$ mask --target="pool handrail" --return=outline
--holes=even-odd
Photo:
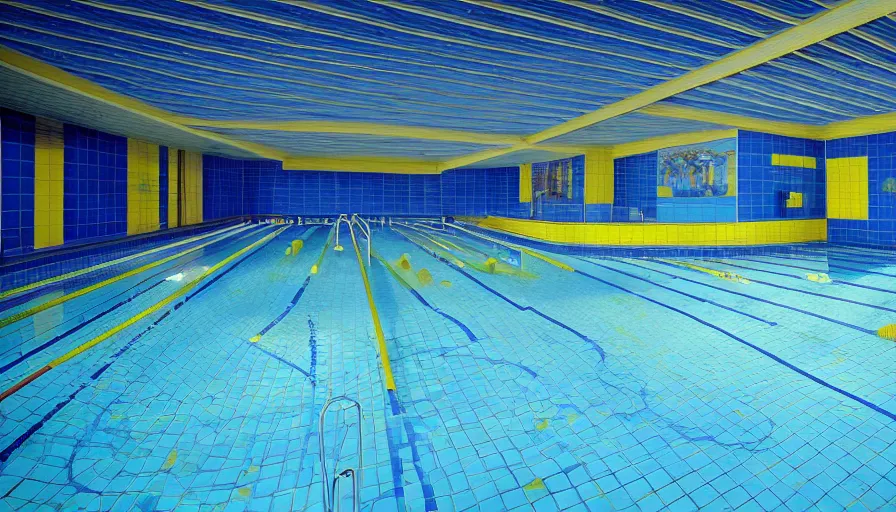
[[[359,227],[359,231],[366,236],[367,240],[367,252],[368,268],[371,264],[371,230],[369,222],[362,218],[357,214],[352,214],[351,220],[351,224],[357,224]]]
[[[341,478],[346,478],[351,476],[353,488],[353,512],[360,512],[360,500],[361,480],[360,471],[363,467],[363,458],[362,441],[363,437],[362,422],[362,408],[359,402],[344,395],[340,395],[329,399],[324,405],[320,413],[318,429],[320,467],[321,465],[324,512],[335,512],[337,503],[336,498],[337,485]],[[349,407],[341,410],[357,408],[358,414],[358,439],[357,443],[358,463],[358,468],[347,468],[331,477],[327,470],[324,431],[326,413],[330,406],[340,402],[350,402]]]

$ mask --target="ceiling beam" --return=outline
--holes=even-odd
[[[718,60],[655,86],[615,103],[523,138],[524,143],[500,150],[486,150],[445,162],[441,167],[452,168],[511,153],[551,139],[654,104],[659,101],[735,74],[778,58],[894,12],[894,4],[888,0],[851,0],[834,8],[821,13],[799,24],[730,54]]]
[[[762,64],[889,14],[896,8],[890,0],[852,0],[819,14],[794,27],[787,29],[709,64],[689,72],[620,101],[524,138],[527,143],[535,144],[638,109],[692,89],[721,79]]]
[[[215,133],[193,128],[177,123],[173,114],[138,100],[114,92],[90,81],[76,76],[61,69],[20,53],[4,46],[0,46],[0,65],[37,80],[124,110],[195,136],[211,141],[252,153],[261,158],[282,159],[284,152],[255,143],[235,140]],[[176,142],[171,145],[177,146]]]
[[[483,144],[509,145],[521,143],[523,137],[516,135],[470,132],[458,130],[361,122],[317,121],[230,121],[210,120],[186,117],[176,117],[176,122],[187,126],[243,130],[266,130],[297,133],[320,133],[372,135],[382,137],[393,137],[415,139],[474,143]]]
[[[370,157],[351,157],[347,158],[335,157],[300,156],[289,156],[283,159],[283,169],[293,171],[332,171],[365,172],[399,174],[439,174],[438,162],[398,158]]]
[[[798,123],[775,121],[727,113],[668,104],[655,104],[637,110],[636,112],[655,116],[707,122],[722,125],[726,125],[741,129],[794,137],[811,138],[824,138],[824,125],[814,125]]]

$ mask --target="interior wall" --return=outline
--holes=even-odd
[[[128,142],[127,138],[69,124],[64,124],[64,242],[86,242],[127,235],[128,193],[127,189],[128,171],[127,156]]]
[[[323,216],[344,213],[356,213],[368,215],[411,216],[440,216],[442,212],[440,181],[440,175],[283,170],[280,162],[264,161],[243,161],[244,212],[248,214],[276,214],[310,216]]]
[[[826,143],[826,157],[832,170],[828,185],[833,188],[829,203],[828,237],[831,242],[891,246],[896,245],[896,131],[880,134],[831,140]],[[849,201],[858,208],[838,208],[835,203]],[[834,185],[830,180],[837,173],[843,179],[839,186]],[[836,170],[838,161],[847,164],[844,170]],[[851,182],[853,186],[842,186]]]
[[[397,216],[487,216],[567,222],[637,222],[658,219],[657,151],[613,159],[609,151],[569,158],[569,193],[557,194],[534,209],[540,186],[533,177],[561,161],[487,169],[457,169],[430,175],[283,170],[279,161],[228,159],[160,146],[2,109],[2,236],[4,257],[47,247],[100,240],[178,226],[178,209],[185,225],[248,214],[329,215],[342,212]],[[823,219],[827,211],[830,240],[839,242],[884,245],[896,245],[896,132],[826,142],[746,131],[738,132],[736,190],[739,222],[791,219]]]
[[[204,184],[202,154],[183,151],[183,183],[178,182],[178,150],[141,141],[33,116],[3,108],[0,112],[2,144],[2,256],[14,256],[61,245],[87,243],[177,227],[178,193],[181,197],[180,208],[184,225],[204,222]],[[242,184],[242,175],[220,177],[213,172],[209,206],[218,219],[242,208],[242,198],[235,199],[230,184]]]
[[[825,218],[825,141],[798,138],[741,130],[738,134],[738,220],[742,222],[786,219]],[[788,203],[791,193],[798,194]]]
[[[611,222],[651,222],[656,221],[657,211],[657,151],[614,159],[614,173],[613,177],[614,193],[613,209],[611,213]]]
[[[244,182],[243,178],[246,161],[209,155],[204,155],[202,159],[203,217],[206,221],[243,215],[245,211],[244,200]]]
[[[520,166],[480,169],[454,169],[442,173],[440,181],[443,214],[449,216],[482,216],[491,215],[518,218],[528,218],[530,214],[530,201],[521,202]]]
[[[31,116],[6,109],[0,109],[0,123],[2,123],[2,180],[2,244],[3,254],[17,254],[32,250],[34,246],[34,218],[35,118]]]

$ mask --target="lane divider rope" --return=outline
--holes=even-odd
[[[65,280],[83,275],[141,257],[184,245],[195,241],[214,236],[236,229],[242,225],[236,225],[212,232],[206,233],[170,244],[145,251],[140,253],[127,256],[81,269],[62,274],[12,289],[6,291],[0,292],[0,299],[1,299]]]
[[[477,237],[523,252],[523,253],[546,262],[554,266],[569,272],[574,272],[575,270],[570,266],[566,264],[541,253],[523,246],[496,239],[473,231],[452,223],[452,227]]]
[[[62,355],[0,394],[0,403],[52,369],[57,367],[74,358],[106,340],[183,296],[209,276],[247,252],[268,242],[290,227],[284,226],[278,230],[237,251],[208,269],[202,274],[164,299],[111,329]]]
[[[189,253],[204,248],[250,228],[250,226],[244,226],[243,228],[232,231],[220,237],[159,260],[151,262],[142,266],[64,295],[19,312],[4,318],[0,319],[0,328],[4,327],[66,302],[102,288],[106,286],[177,259]]]
[[[373,297],[369,280],[361,253],[351,224],[349,224],[349,229],[364,285],[373,322],[385,378],[385,383],[387,391],[396,391],[396,387],[392,371],[384,334],[380,321],[378,313]]]

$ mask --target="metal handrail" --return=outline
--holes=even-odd
[[[362,409],[359,402],[346,396],[342,395],[327,400],[320,413],[318,432],[321,470],[324,481],[322,482],[323,494],[324,512],[336,512],[336,497],[337,485],[341,478],[351,478],[353,489],[353,512],[360,512],[360,497],[361,483],[359,470],[363,468],[362,433]],[[326,412],[330,406],[339,402],[349,402],[349,407],[341,410],[357,408],[358,414],[358,439],[357,443],[358,463],[358,468],[347,468],[331,477],[327,469],[325,447],[324,429]]]
[[[365,235],[367,239],[367,252],[368,266],[372,265],[371,264],[371,230],[369,222],[363,219],[357,214],[353,214],[352,216],[350,225],[357,223],[359,227],[359,231]],[[363,230],[366,226],[366,232]]]
[[[335,250],[341,251],[342,247],[339,242],[339,236],[340,232],[339,228],[342,222],[348,223],[350,230],[353,223],[349,220],[349,216],[346,214],[340,214],[337,219],[335,223],[336,227],[336,243],[334,247]]]

